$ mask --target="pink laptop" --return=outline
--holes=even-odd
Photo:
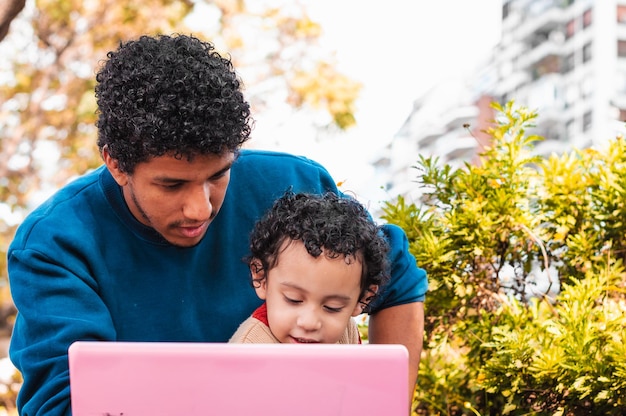
[[[216,415],[233,416],[321,416],[407,416],[409,412],[407,385],[408,377],[408,353],[405,347],[398,345],[333,345],[327,344],[305,345],[267,344],[175,343],[83,342],[73,343],[69,350],[69,363],[72,411],[74,416],[168,416],[175,415],[198,416]]]

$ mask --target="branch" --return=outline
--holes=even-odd
[[[3,0],[0,4],[0,42],[4,39],[8,33],[9,29],[11,23],[14,19],[23,9],[25,5],[25,0]]]

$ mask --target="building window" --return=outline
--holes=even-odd
[[[568,21],[566,25],[566,39],[568,39],[572,37],[575,34],[576,30],[576,23],[575,19],[571,19],[573,20]]]
[[[564,59],[563,58],[562,73],[565,73],[564,74],[569,72],[572,71],[575,65],[575,57],[574,53],[569,53],[571,54],[566,55]]]
[[[580,88],[581,98],[586,99],[590,98],[592,96],[593,92],[593,81],[591,77],[587,76],[582,80],[580,84]]]
[[[626,6],[620,5],[618,5],[617,8],[617,20],[618,22],[623,24],[626,23]]]
[[[617,45],[617,51],[618,57],[626,57],[626,41],[622,40],[618,40]]]
[[[555,128],[547,128],[544,134],[543,135],[544,137],[555,141],[560,141],[563,139],[562,136],[560,129],[557,127],[553,127]]]
[[[584,113],[583,118],[583,124],[582,128],[584,132],[585,132],[591,129],[592,123],[592,115],[591,111],[588,111]]]
[[[583,46],[583,63],[590,61],[592,56],[592,46],[591,42],[589,42]]]
[[[592,22],[592,9],[588,9],[588,10],[584,12],[583,17],[583,29],[584,29],[590,26]]]
[[[503,4],[502,13],[502,18],[505,19],[509,16],[511,8],[511,2],[510,2]]]
[[[566,133],[567,137],[571,139],[572,138],[576,135],[576,130],[575,121],[571,119],[566,122]]]
[[[579,90],[578,85],[574,84],[571,84],[566,87],[564,96],[566,107],[567,108],[568,108],[574,105],[579,99]]]
[[[563,70],[561,68],[562,64],[559,57],[555,55],[548,55],[536,64],[532,70],[533,79],[536,79],[550,73],[559,73]]]

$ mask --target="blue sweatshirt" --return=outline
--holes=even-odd
[[[237,328],[261,303],[252,287],[248,267],[242,259],[248,254],[249,234],[254,224],[288,188],[296,192],[314,192],[337,191],[334,181],[323,167],[309,159],[280,153],[243,150],[232,168],[231,179],[222,208],[200,243],[194,247],[183,248],[170,245],[152,229],[143,225],[134,218],[125,204],[121,190],[106,168],[102,167],[77,179],[63,188],[29,215],[19,228],[8,252],[8,270],[13,299],[18,311],[10,347],[10,358],[23,375],[24,383],[18,397],[20,415],[71,415],[67,348],[77,340],[227,342]],[[392,279],[372,310],[423,300],[427,287],[426,276],[409,253],[405,234],[396,226],[384,226],[391,245]]]

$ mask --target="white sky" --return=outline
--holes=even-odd
[[[501,0],[439,0],[435,1],[415,0],[388,0],[384,2],[361,0],[312,0],[308,10],[321,24],[328,49],[337,51],[342,71],[365,84],[365,88],[360,107],[363,116],[361,124],[371,124],[367,131],[385,134],[393,134],[404,120],[411,108],[413,100],[443,77],[472,69],[495,46],[500,36]]]
[[[377,183],[368,162],[383,145],[388,143],[410,113],[414,100],[431,87],[448,77],[470,72],[487,56],[499,40],[501,27],[501,0],[388,0],[384,2],[365,0],[310,0],[307,7],[312,19],[320,23],[323,31],[322,40],[325,47],[336,52],[341,72],[362,83],[364,87],[358,104],[357,115],[358,126],[350,131],[346,136],[320,142],[313,141],[307,145],[300,141],[286,140],[281,143],[293,143],[292,148],[281,144],[281,149],[311,157],[325,165],[337,181],[345,181],[344,189],[355,191],[361,199],[372,199],[382,184]],[[304,133],[296,127],[287,135]]]

